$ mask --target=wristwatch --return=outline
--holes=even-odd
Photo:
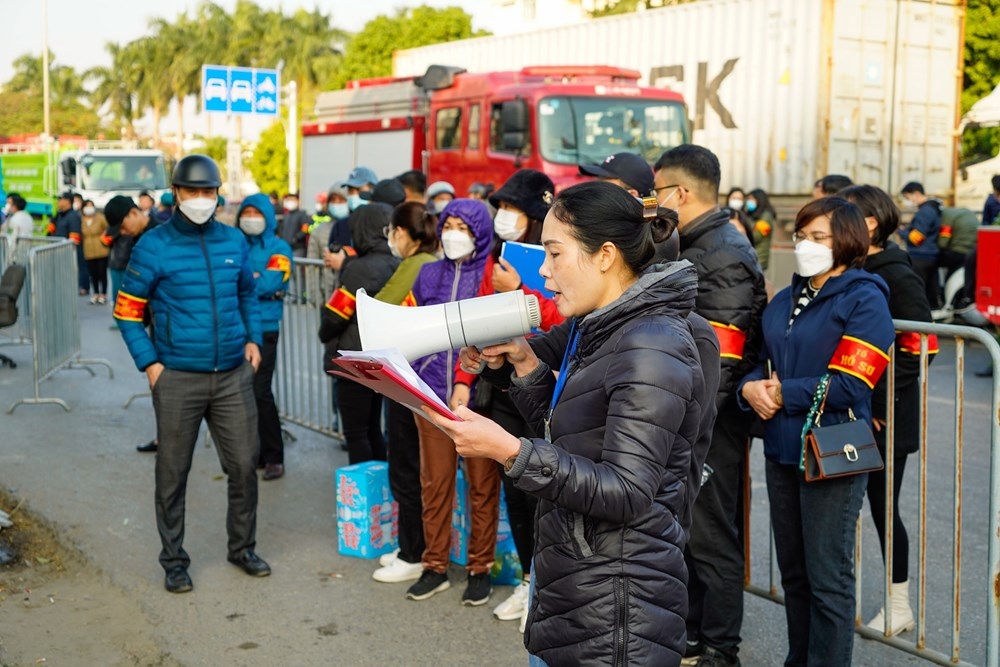
[[[779,384],[776,389],[775,400],[778,405],[783,406],[783,398],[781,385]]]
[[[510,473],[518,457],[519,452],[508,457],[504,463],[504,469],[505,473]]]

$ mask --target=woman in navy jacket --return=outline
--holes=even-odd
[[[763,313],[764,346],[760,365],[742,381],[739,392],[741,404],[763,418],[767,484],[777,557],[785,595],[789,649],[784,665],[837,667],[851,665],[855,603],[854,559],[856,522],[867,485],[866,473],[807,483],[800,469],[803,451],[802,432],[822,375],[831,374],[823,421],[827,425],[848,420],[848,410],[870,423],[872,390],[885,370],[895,334],[887,303],[888,290],[882,279],[862,270],[869,246],[865,220],[857,207],[841,198],[829,197],[809,203],[798,214],[795,225],[797,271],[790,287],[779,292]]]

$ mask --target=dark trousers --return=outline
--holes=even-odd
[[[742,486],[740,482],[750,427],[750,417],[741,411],[734,400],[721,408],[713,430],[712,441],[704,464],[713,470],[702,486],[693,506],[690,536],[685,555],[689,573],[689,612],[687,621],[688,637],[691,641],[699,639],[706,645],[732,655],[739,649],[743,612],[744,555],[737,524],[743,518],[736,515]]]
[[[538,502],[537,497],[525,492],[514,485],[514,480],[504,474],[502,464],[498,469],[503,485],[511,533],[525,577],[530,574],[535,542],[534,537],[534,517]],[[491,418],[508,432],[519,437],[531,437],[535,436],[507,394],[494,388],[491,406]]]
[[[189,565],[190,558],[183,548],[186,486],[201,422],[205,420],[210,428],[223,471],[227,475],[228,509],[227,514],[228,554],[235,559],[255,547],[257,488],[256,464],[258,453],[256,433],[257,413],[252,389],[253,368],[248,362],[230,371],[211,373],[196,373],[164,369],[152,391],[152,395],[157,424],[158,448],[155,469],[155,499],[157,526],[161,539],[162,549],[159,560],[165,570]]]
[[[976,299],[976,282],[977,260],[977,249],[974,249],[967,254],[964,263],[965,275],[964,292],[966,297],[974,303]]]
[[[258,414],[258,430],[260,445],[260,464],[283,464],[283,453],[284,445],[281,430],[281,424],[272,389],[272,380],[276,362],[279,332],[264,332],[261,361],[253,382],[253,388]]]
[[[893,539],[892,548],[893,560],[892,583],[900,583],[908,580],[908,563],[909,553],[907,532],[900,515],[899,497],[905,469],[907,454],[895,454],[893,461]],[[884,559],[886,552],[885,529],[885,504],[886,498],[884,485],[886,480],[885,469],[869,473],[867,492],[873,522],[877,531]],[[877,441],[881,440],[882,444],[881,449],[884,457],[884,430],[875,433]]]
[[[381,426],[382,398],[380,394],[360,384],[340,377],[337,388],[337,402],[340,413],[343,432],[348,448],[349,463],[354,464],[373,460],[386,461],[386,446]]]
[[[963,267],[965,262],[966,257],[966,253],[959,253],[948,249],[944,249],[940,251],[938,258],[938,267],[946,269],[946,279],[950,277],[958,269]]]
[[[851,667],[854,634],[855,590],[854,559],[857,521],[867,483],[867,475],[862,474],[807,484],[797,466],[783,465],[767,460],[766,477],[776,554],[784,590],[789,649],[784,663],[786,667]]]
[[[107,296],[108,290],[108,258],[99,258],[86,260],[92,290],[95,295],[102,295]]]
[[[913,270],[920,277],[924,284],[926,293],[931,310],[939,309],[941,306],[939,277],[938,272],[938,263],[936,257],[924,258],[911,255],[910,257]]]
[[[82,244],[78,244],[76,247],[78,275],[78,287],[81,292],[89,292],[90,284],[90,275],[88,270],[87,263],[84,257]]]
[[[389,483],[392,494],[398,505],[398,528],[399,558],[408,563],[420,563],[425,547],[422,513],[423,509],[421,495],[419,434],[414,413],[404,406],[394,401],[388,401],[388,450],[387,454]]]

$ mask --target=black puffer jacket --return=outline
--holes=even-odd
[[[536,519],[536,541],[533,574],[538,596],[530,611],[525,638],[526,647],[552,667],[587,665],[678,665],[684,649],[687,575],[682,553],[685,537],[678,515],[686,511],[692,447],[702,427],[703,409],[713,401],[706,391],[699,353],[687,317],[694,303],[698,275],[687,262],[653,266],[615,302],[584,317],[577,325],[580,339],[568,369],[564,388],[550,424],[552,442],[538,439],[524,445],[511,473],[517,487],[540,498]],[[554,389],[555,379],[544,361],[536,372],[511,384],[510,395],[527,421],[541,430]],[[537,336],[543,348],[548,334]]]
[[[919,447],[920,408],[918,383],[920,362],[920,342],[918,334],[897,334],[894,367],[895,396],[894,405],[895,409],[894,450],[897,454],[917,452]],[[864,269],[881,277],[889,287],[889,310],[894,319],[931,322],[931,312],[922,281],[912,268],[908,254],[890,241],[884,250],[868,256],[864,264]],[[873,392],[871,401],[872,417],[876,419],[885,419],[887,414],[887,395],[888,373],[881,377]],[[929,352],[937,351],[936,337],[928,340]],[[884,434],[878,433],[878,443],[884,442]]]
[[[691,222],[680,231],[681,259],[686,259],[696,266],[698,277],[698,294],[694,310],[723,331],[720,340],[722,344],[721,375],[717,403],[720,408],[733,396],[739,381],[755,366],[762,343],[761,319],[767,300],[764,280],[755,251],[745,234],[730,224],[726,213],[714,210]],[[735,327],[746,337],[741,354],[734,354],[724,339],[727,327]]]
[[[387,283],[401,261],[391,255],[383,230],[389,224],[391,210],[386,204],[373,203],[358,210],[351,218],[351,232],[357,256],[348,258],[342,267],[338,291],[343,290],[352,298],[359,289],[364,288],[369,296],[373,296]],[[334,369],[329,361],[337,356],[337,350],[361,350],[361,343],[356,313],[346,318],[329,306],[323,308],[319,333],[320,341],[325,344],[324,367],[327,371]]]

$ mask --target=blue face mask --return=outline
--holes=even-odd
[[[341,203],[333,203],[329,205],[328,210],[331,216],[340,219],[348,217],[351,210],[348,203],[343,202]]]
[[[745,203],[745,207],[748,212],[754,212],[757,208],[757,202],[753,200],[747,200]]]
[[[362,206],[368,203],[366,200],[362,199],[359,194],[353,194],[348,196],[347,200],[347,204],[351,212]]]

